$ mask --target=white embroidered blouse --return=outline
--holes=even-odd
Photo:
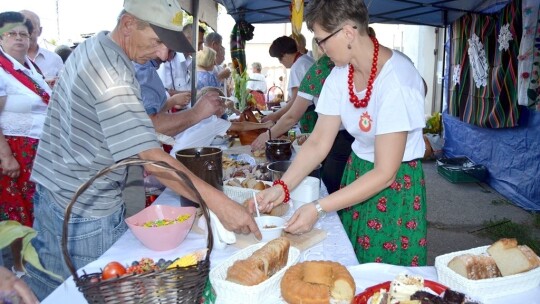
[[[47,107],[40,96],[25,86],[9,73],[0,67],[0,82],[4,82],[4,89],[7,99],[3,108],[0,113],[0,127],[4,135],[29,137],[39,139],[41,134],[46,115]],[[14,69],[23,71],[27,75],[31,77],[37,83],[49,94],[51,94],[51,90],[44,80],[42,75],[38,73],[28,58],[26,58],[27,68],[12,57],[4,52],[5,56],[13,63]]]

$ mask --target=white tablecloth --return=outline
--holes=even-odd
[[[437,275],[435,267],[430,266],[422,267],[406,267],[375,263],[371,263],[359,265],[356,257],[336,212],[328,214],[325,219],[317,223],[316,227],[327,231],[328,236],[324,241],[301,253],[300,260],[331,260],[339,262],[347,267],[354,278],[356,285],[356,295],[369,287],[393,279],[398,274],[404,272],[423,276],[426,280],[437,281]],[[119,261],[126,264],[144,257],[173,259],[197,249],[206,248],[206,241],[201,234],[190,232],[185,240],[179,247],[172,250],[157,252],[146,248],[136,239],[129,229],[114,245],[97,260],[89,264],[84,268],[87,273],[97,272],[111,261]],[[77,289],[71,276],[49,296],[42,303],[56,304],[61,303],[87,303],[82,295]],[[540,304],[540,287],[525,292],[484,302],[484,304],[504,304],[515,303]],[[212,268],[240,249],[233,246],[228,246],[222,250],[213,250],[211,257]],[[158,204],[178,205],[181,198],[169,190],[167,190],[154,202]]]
[[[166,251],[153,251],[143,246],[132,233],[129,229],[116,243],[97,260],[84,267],[86,273],[99,272],[109,261],[118,261],[125,264],[140,260],[142,257],[173,259],[201,248],[206,248],[206,240],[201,234],[190,232],[180,246],[172,250]],[[328,214],[325,219],[316,224],[318,228],[324,229],[327,233],[327,238],[322,242],[301,253],[300,260],[334,260],[346,266],[358,265],[358,261],[336,212]],[[42,302],[51,304],[66,303],[86,303],[84,297],[77,289],[71,276]],[[212,267],[217,265],[240,249],[230,245],[224,249],[212,251],[211,262]],[[156,200],[155,204],[180,205],[180,197],[167,188]],[[78,274],[82,274],[82,270],[79,270]]]

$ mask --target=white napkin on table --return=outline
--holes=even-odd
[[[212,115],[175,136],[175,143],[170,153],[171,156],[175,157],[175,153],[179,150],[190,148],[210,146],[216,135],[225,135],[231,124],[230,122]]]
[[[209,211],[210,219],[213,235],[214,244],[214,248],[219,249],[223,249],[229,244],[236,243],[236,237],[235,233],[226,229],[218,218],[216,214],[210,210]],[[207,233],[206,219],[202,215],[198,222],[198,226]]]

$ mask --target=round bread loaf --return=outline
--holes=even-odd
[[[353,300],[355,292],[355,285],[354,280],[351,275],[345,267],[338,263],[330,261],[307,261],[295,265],[289,268],[285,273],[281,283],[281,290],[282,296],[287,303],[292,304],[326,304],[330,303],[330,299],[349,303]]]

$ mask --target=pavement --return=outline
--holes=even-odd
[[[511,204],[501,203],[508,200],[484,183],[464,183],[454,184],[449,182],[438,174],[435,161],[425,161],[424,167],[427,192],[428,246],[428,265],[433,265],[436,256],[452,252],[492,244],[492,240],[475,231],[484,228],[488,221],[501,220],[505,218],[521,224],[533,227],[535,215]],[[10,249],[3,250],[4,265],[11,267]],[[534,228],[536,235],[540,237],[540,229]]]
[[[480,230],[486,227],[486,222],[508,219],[515,223],[519,223],[531,227],[537,236],[540,230],[534,227],[534,214],[512,204],[503,196],[484,183],[461,183],[455,184],[451,183],[438,174],[435,160],[423,162],[426,177],[428,234],[428,265],[433,265],[436,256],[456,251],[492,244],[493,240],[479,234]]]

